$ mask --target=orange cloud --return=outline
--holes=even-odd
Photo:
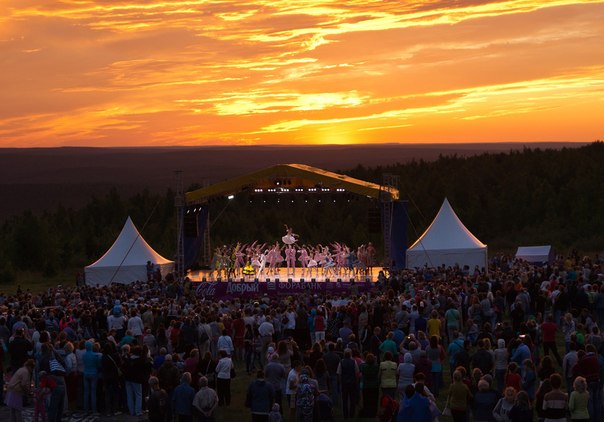
[[[416,2],[285,0],[247,2],[200,0],[167,1],[71,0],[44,2],[31,0],[5,0],[0,7],[0,62],[3,68],[0,83],[0,146],[95,145],[182,145],[221,144],[506,141],[590,141],[603,138],[600,132],[604,84],[604,1],[587,0],[427,1]]]

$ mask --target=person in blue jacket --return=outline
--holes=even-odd
[[[83,355],[84,373],[83,371],[84,389],[84,409],[87,414],[91,413],[98,414],[97,409],[97,387],[102,360],[102,354],[94,351],[93,348],[93,342],[89,340],[85,342],[85,352]]]
[[[178,416],[177,422],[192,422],[193,418],[192,413],[193,400],[197,391],[191,386],[192,375],[188,372],[184,372],[181,377],[181,383],[174,389],[171,406],[173,415],[174,414]]]
[[[401,401],[400,409],[397,418],[397,422],[407,422],[411,421],[416,422],[431,422],[433,419],[432,413],[430,409],[429,399],[420,394],[413,385],[408,385],[405,389],[403,398]]]
[[[266,421],[273,405],[275,396],[273,386],[265,381],[264,371],[261,369],[257,371],[256,379],[249,386],[246,397],[245,404],[251,411],[253,421]]]

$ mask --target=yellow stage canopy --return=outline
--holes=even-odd
[[[394,188],[360,180],[344,175],[301,164],[280,164],[245,175],[237,177],[186,193],[186,204],[197,204],[207,202],[209,198],[214,197],[233,195],[242,191],[260,189],[278,193],[295,193],[298,188],[306,191],[310,189],[325,190],[336,192],[340,190],[377,199],[394,200],[399,200],[399,191]]]

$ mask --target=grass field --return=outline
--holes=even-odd
[[[17,272],[15,282],[9,284],[5,283],[0,285],[0,293],[11,295],[16,293],[19,285],[23,291],[30,289],[29,290],[34,293],[38,293],[43,292],[52,287],[56,287],[60,285],[73,287],[75,284],[75,276],[78,271],[82,271],[82,269],[70,269],[59,272],[55,277],[44,277],[40,272]]]

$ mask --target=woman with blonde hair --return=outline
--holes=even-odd
[[[587,390],[587,385],[585,377],[578,376],[573,383],[573,391],[570,395],[568,407],[569,407],[570,415],[572,422],[586,422],[590,420],[590,417],[588,409],[589,393]]]
[[[498,402],[493,411],[493,416],[497,422],[509,422],[509,416],[508,414],[511,410],[515,403],[516,397],[516,390],[512,387],[507,387],[504,392],[503,396]]]

